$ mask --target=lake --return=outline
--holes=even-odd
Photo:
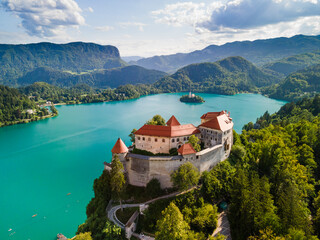
[[[68,237],[73,237],[79,224],[83,223],[86,218],[86,206],[93,196],[92,184],[95,178],[99,177],[103,170],[103,162],[111,160],[111,149],[119,136],[126,144],[130,145],[129,135],[132,129],[140,127],[155,114],[160,114],[167,120],[174,114],[181,124],[188,123],[199,125],[201,115],[209,111],[218,111],[225,110],[230,111],[234,122],[236,131],[241,132],[242,126],[249,121],[253,122],[267,110],[271,113],[276,112],[285,102],[267,98],[257,94],[239,94],[231,96],[208,94],[197,94],[204,98],[206,102],[202,104],[189,104],[180,102],[179,97],[184,93],[145,96],[138,99],[118,102],[62,106],[57,106],[60,116],[31,123],[0,128],[0,190],[1,194],[0,203],[1,214],[0,219],[0,239],[25,240],[33,240],[56,239],[57,233],[62,233]]]

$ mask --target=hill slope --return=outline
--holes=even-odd
[[[67,70],[75,72],[80,72],[89,70],[106,68],[105,69],[123,66],[125,63],[120,58],[119,52],[117,48],[113,46],[104,46],[92,43],[74,42],[72,43],[64,44],[42,43],[19,45],[0,44],[0,84],[15,85],[16,83],[16,79],[39,67],[47,67],[58,70]]]
[[[22,77],[17,80],[19,85],[26,85],[41,81],[54,85],[62,87],[70,87],[81,83],[86,84],[92,87],[101,88],[106,88],[110,87],[113,88],[117,87],[121,85],[130,84],[151,84],[155,82],[167,74],[156,70],[151,70],[138,66],[126,66],[126,67],[98,70],[85,73],[78,74],[60,71],[49,68],[42,67],[28,73]]]
[[[296,100],[300,99],[304,97],[308,97],[316,95],[317,92],[320,92],[320,64],[315,65],[291,74],[278,84],[270,87],[266,88],[263,92],[273,98],[288,100],[293,101],[291,100]]]
[[[191,87],[193,91],[202,91],[223,94],[234,94],[238,92],[247,91],[253,92],[257,91],[257,87],[267,86],[275,83],[278,81],[274,77],[265,73],[244,58],[240,57],[231,57],[212,63],[206,63],[192,64],[181,69],[180,69],[175,73],[167,77],[163,78],[154,84],[155,87],[167,92],[189,91],[190,87]]]
[[[320,50],[320,36],[310,36],[298,35],[290,38],[278,38],[262,40],[248,41],[226,43],[226,44],[219,46],[215,45],[211,45],[202,50],[195,51],[190,53],[180,53],[169,55],[157,56],[141,59],[135,62],[129,62],[146,68],[169,72],[173,72],[182,67],[193,63],[212,62],[231,56],[241,56],[254,63],[261,66],[261,65],[292,55]]]
[[[265,69],[268,69],[281,74],[285,76],[289,75],[289,74],[297,71],[315,64],[320,64],[320,51],[316,51],[318,52],[313,52],[296,55],[287,57],[277,61],[267,64],[263,66]]]

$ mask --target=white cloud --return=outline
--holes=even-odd
[[[157,23],[164,23],[169,25],[176,26],[189,25],[194,26],[198,23],[210,20],[212,10],[210,9],[217,5],[218,5],[219,7],[220,3],[216,3],[209,6],[207,6],[203,3],[183,2],[178,3],[166,5],[164,9],[157,10],[151,12]]]
[[[318,0],[231,0],[223,2],[217,1],[210,4],[187,2],[182,2],[166,5],[165,8],[151,12],[157,23],[163,23],[174,26],[190,25],[194,27],[196,31],[203,31],[203,28],[213,31],[219,31],[224,28],[235,29],[248,29],[271,24],[276,24],[282,22],[290,22],[302,17],[313,16],[320,16],[320,5]]]
[[[144,31],[144,26],[145,28],[146,24],[139,22],[122,22],[118,24],[123,28],[134,27],[138,27],[139,31]]]
[[[93,8],[92,7],[88,7],[88,11],[92,13],[94,12]]]
[[[101,31],[105,32],[115,29],[111,26],[106,26],[108,25],[104,26],[99,26],[95,27],[95,29]]]
[[[7,0],[3,0],[2,5],[5,10],[12,13],[22,19],[22,26],[30,36],[47,37],[52,37],[56,36],[60,34],[64,34],[66,27],[79,27],[80,25],[84,25],[85,21],[84,17],[82,15],[82,10],[74,0]]]

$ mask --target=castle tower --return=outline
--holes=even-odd
[[[118,138],[118,139],[115,144],[111,151],[112,153],[112,158],[116,155],[118,156],[120,160],[124,167],[124,171],[126,172],[126,160],[125,158],[128,152],[128,149],[124,143],[121,139],[122,138]]]
[[[172,117],[167,121],[166,125],[169,126],[177,126],[181,125],[177,119],[176,119],[174,115],[172,115]]]

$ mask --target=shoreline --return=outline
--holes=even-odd
[[[49,114],[51,115],[47,115],[42,117],[35,117],[38,119],[22,119],[18,121],[12,122],[11,122],[8,124],[4,124],[0,123],[0,128],[3,127],[15,125],[20,124],[24,124],[38,121],[50,118],[57,116],[59,115],[57,114]]]

